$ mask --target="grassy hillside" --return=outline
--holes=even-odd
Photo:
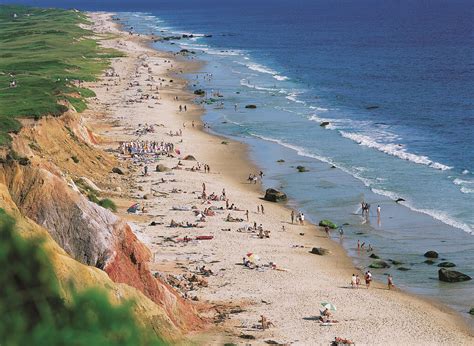
[[[79,87],[78,81],[92,81],[108,66],[108,58],[119,56],[119,52],[105,49],[99,46],[96,40],[90,38],[91,32],[80,27],[79,24],[87,24],[87,18],[80,12],[57,9],[41,9],[26,7],[0,5],[0,146],[10,143],[8,133],[18,131],[21,127],[16,117],[29,117],[38,118],[46,114],[59,115],[65,112],[68,108],[58,102],[66,99],[78,111],[83,111],[86,107],[85,98],[95,96],[92,91]],[[14,80],[16,87],[9,87]]]

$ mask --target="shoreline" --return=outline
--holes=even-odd
[[[355,271],[352,261],[342,247],[335,242],[325,238],[321,230],[312,225],[294,227],[289,225],[287,231],[279,232],[281,222],[289,220],[289,209],[284,205],[276,205],[265,202],[266,215],[255,214],[255,208],[262,194],[260,185],[255,186],[245,183],[245,178],[249,172],[257,172],[257,166],[248,159],[248,148],[245,144],[231,140],[228,145],[221,144],[223,137],[208,133],[200,128],[189,129],[188,125],[184,131],[183,153],[194,153],[199,161],[208,163],[213,173],[204,177],[194,177],[203,174],[186,171],[176,171],[174,175],[180,180],[177,189],[199,191],[203,179],[218,195],[223,185],[239,206],[248,205],[248,200],[253,200],[250,210],[253,218],[258,219],[267,227],[272,228],[272,237],[268,240],[242,238],[240,234],[233,232],[223,232],[218,230],[221,225],[228,225],[218,221],[212,223],[213,233],[216,241],[224,234],[215,249],[208,244],[197,244],[198,249],[225,263],[217,265],[212,265],[212,269],[219,266],[227,271],[231,271],[245,283],[230,294],[223,293],[215,288],[233,280],[227,275],[209,278],[209,286],[199,291],[199,300],[224,301],[236,300],[245,303],[257,303],[255,297],[244,294],[238,295],[245,289],[251,290],[252,294],[265,298],[260,300],[281,302],[295,297],[297,309],[291,305],[285,308],[293,310],[289,319],[284,309],[272,309],[261,303],[236,316],[238,321],[230,320],[242,324],[257,323],[258,313],[252,310],[262,311],[278,326],[265,332],[255,331],[259,336],[280,338],[288,342],[304,342],[304,340],[295,340],[295,335],[285,335],[285,329],[290,327],[292,317],[300,315],[291,326],[301,328],[297,333],[307,338],[318,337],[327,339],[336,332],[359,343],[372,343],[384,336],[389,344],[394,336],[394,329],[403,327],[405,319],[397,316],[395,324],[388,329],[378,324],[369,326],[373,321],[366,316],[364,322],[358,321],[351,327],[351,321],[359,315],[350,305],[352,300],[344,296],[350,296],[354,299],[368,299],[362,309],[375,314],[373,304],[378,302],[387,307],[393,306],[386,303],[386,299],[398,300],[396,306],[401,314],[408,319],[412,318],[410,311],[414,305],[431,312],[442,321],[465,334],[465,342],[469,337],[469,328],[460,321],[461,317],[451,311],[441,312],[445,307],[416,296],[412,296],[404,292],[397,292],[395,297],[388,295],[383,284],[377,282],[369,292],[374,292],[373,296],[361,295],[367,290],[351,290],[339,289],[332,297],[329,293],[335,286],[348,284],[351,273]],[[313,294],[312,287],[325,280],[337,277],[332,284],[325,283],[324,289],[319,289],[319,299],[330,299],[339,307],[338,316],[342,313],[344,322],[332,326],[333,330],[318,331],[315,326],[317,322],[303,319],[310,316],[302,315],[298,308],[304,309],[308,304],[309,294]],[[243,240],[251,247],[259,249],[259,253],[270,257],[272,253],[283,253],[277,261],[278,265],[290,268],[290,272],[260,272],[243,270],[234,266],[242,258],[235,253],[229,258],[222,259],[230,242],[224,235],[231,235],[231,243],[238,246]],[[189,102],[190,111],[177,119],[175,114],[167,115],[163,122],[167,127],[176,129],[184,122],[201,119],[203,108],[192,103],[193,96],[186,89],[188,81],[176,80],[170,89],[160,91],[161,103],[165,104],[167,112],[176,113],[178,103],[172,100],[171,95],[179,94],[180,102]],[[290,281],[286,274],[301,284],[304,293],[279,292],[281,287],[273,287],[280,281]],[[180,261],[180,255],[171,249],[167,249],[148,243],[156,254],[166,252],[167,258],[177,258],[175,262]],[[307,253],[314,246],[321,246],[330,250],[330,256],[321,257]],[[417,311],[416,324],[426,332],[434,326],[427,321],[423,321],[423,314]],[[410,333],[418,334],[419,330],[415,327],[415,331],[408,327],[403,332],[400,340],[410,341],[409,337]],[[266,277],[271,287],[263,287],[272,292],[267,298],[268,292],[259,292],[258,287],[262,285],[261,279]],[[147,230],[148,220],[139,226],[146,228],[142,233],[152,239],[157,228]],[[171,203],[188,202],[187,196],[181,196],[165,203],[168,208]],[[140,118],[145,120],[155,114],[150,110],[147,115],[146,109],[140,109]],[[310,273],[320,274],[319,278],[313,278],[309,286],[303,276]],[[155,183],[158,177],[153,176],[141,185],[145,189]],[[156,137],[160,140],[164,138],[166,132],[160,129],[159,136],[155,133],[148,138]],[[426,342],[433,342],[432,336],[423,334],[418,336]],[[317,316],[318,308],[317,303],[313,300],[311,312]],[[180,68],[189,68],[186,61],[174,62]],[[444,342],[450,342],[454,336],[445,331]],[[177,233],[161,226],[159,231],[165,234]],[[304,248],[287,248],[290,243],[298,245],[303,244]],[[311,271],[315,265],[321,265],[325,270]],[[178,72],[178,67],[173,70],[160,71],[165,74]],[[167,53],[155,51],[157,55],[169,58]],[[121,133],[123,138],[134,138],[129,134]],[[290,291],[292,286],[285,282],[284,288]],[[176,163],[171,159],[166,159],[164,163]],[[166,209],[162,206],[159,210],[161,215]],[[142,47],[147,53],[152,47]],[[104,97],[103,92],[98,94],[99,99]],[[350,308],[351,312],[343,312],[346,308]],[[435,321],[434,316],[429,316],[431,321]],[[136,181],[145,180],[137,176]],[[443,339],[435,339],[442,344]],[[305,266],[309,271],[300,269]],[[236,327],[230,328],[235,333]],[[382,320],[388,317],[381,315]],[[157,207],[151,205],[150,210]],[[273,277],[268,273],[276,273]],[[235,281],[234,286],[240,286]],[[122,35],[121,40],[127,39]],[[293,261],[298,262],[295,267]],[[304,237],[298,234],[305,233]],[[188,220],[192,219],[187,215]]]

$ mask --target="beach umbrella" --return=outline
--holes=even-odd
[[[248,253],[247,256],[249,260],[249,261],[254,263],[260,260],[260,257],[257,255],[252,253]]]
[[[331,303],[326,302],[322,302],[321,305],[326,309],[330,310],[335,311],[337,310],[335,306]]]

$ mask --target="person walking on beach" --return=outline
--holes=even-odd
[[[394,287],[393,281],[393,277],[389,274],[387,278],[388,291],[389,289],[390,291],[392,287]]]
[[[245,214],[246,216],[246,220],[248,223],[249,219],[249,212],[247,209]]]
[[[257,212],[259,215],[260,211],[260,207],[261,206],[257,205]]]
[[[352,288],[356,288],[357,279],[355,275],[356,274],[352,274],[351,282],[351,286]]]
[[[234,111],[237,112],[237,106],[238,108],[237,104],[234,104]]]
[[[184,111],[187,112],[187,105],[184,105]]]
[[[329,238],[330,237],[329,232],[329,227],[327,226],[326,225],[324,229],[325,229],[326,236]]]
[[[378,219],[380,219],[381,213],[381,208],[379,204],[377,207],[377,215]]]
[[[179,105],[179,112],[182,112],[182,105]]]
[[[203,181],[202,186],[203,194],[206,190],[206,185]]]
[[[302,213],[300,213],[300,224],[303,225],[304,225],[304,214]]]
[[[344,235],[344,231],[342,227],[340,227],[339,230],[339,235],[341,240],[342,240]]]
[[[372,275],[370,271],[367,271],[365,274],[365,278],[366,288],[369,289],[371,281],[372,281]]]
[[[360,284],[361,280],[360,282],[360,278],[359,275],[356,275],[356,288],[359,288]]]
[[[260,206],[262,214],[264,214],[264,206],[262,205]]]
[[[291,212],[291,223],[294,224],[295,213],[293,209]]]

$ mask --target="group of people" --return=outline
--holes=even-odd
[[[257,184],[259,177],[261,181],[262,180],[263,180],[264,173],[261,170],[258,174],[250,173],[247,179],[248,182],[251,183]]]
[[[161,142],[155,141],[131,141],[127,142],[121,142],[119,149],[123,155],[127,154],[133,156],[133,155],[150,154],[167,154],[173,152],[174,148],[174,143],[166,143],[162,141]]]
[[[297,224],[304,225],[305,217],[304,213],[302,212],[298,212],[298,214],[294,213],[296,212],[292,210],[290,216],[292,225],[293,224],[295,223],[295,220]]]
[[[359,288],[361,284],[360,278],[359,275],[353,274],[352,273],[351,283],[351,287],[354,288]],[[364,277],[366,287],[368,290],[373,279],[372,274],[369,270],[365,272]],[[387,280],[387,285],[389,290],[393,289],[394,287],[393,278],[390,273],[389,275],[388,273]]]

